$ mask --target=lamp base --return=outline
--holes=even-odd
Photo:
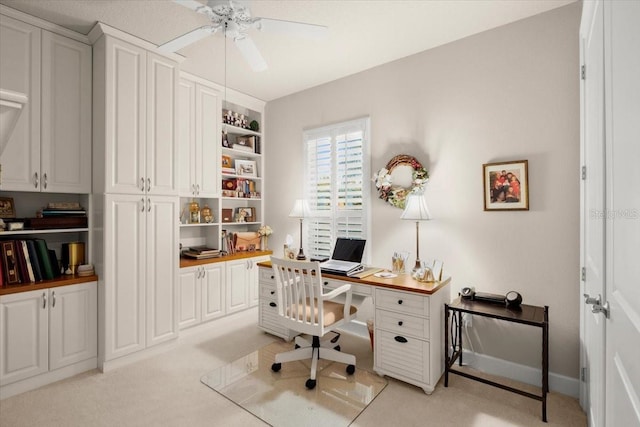
[[[414,273],[421,269],[421,261],[417,257],[415,265],[412,271],[412,273]]]
[[[300,248],[299,252],[296,258],[296,260],[301,260],[299,261],[306,260],[306,257],[304,253],[302,248]]]

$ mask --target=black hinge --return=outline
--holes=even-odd
[[[587,369],[586,367],[582,367],[581,370],[581,381],[586,382],[587,373]]]
[[[586,166],[582,166],[581,169],[581,178],[582,180],[586,180]]]
[[[581,67],[581,79],[584,80],[586,79],[586,67],[587,66],[583,65]]]
[[[586,281],[586,269],[587,268],[583,267],[581,269],[581,281]]]

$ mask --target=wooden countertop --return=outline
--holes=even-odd
[[[396,290],[413,292],[430,295],[436,292],[443,287],[450,283],[451,278],[447,277],[441,281],[433,282],[420,282],[414,279],[408,273],[400,274],[393,278],[380,278],[373,275],[367,276],[363,278],[352,277],[322,273],[321,277],[350,282],[356,284],[361,284],[392,289]],[[271,269],[271,261],[258,262],[258,266]]]
[[[249,258],[272,255],[274,251],[268,250],[266,251],[256,251],[238,252],[234,254],[230,255],[225,255],[217,258],[199,259],[201,260],[185,257],[180,257],[180,268],[184,268],[196,266],[206,264],[230,261]]]
[[[89,282],[98,281],[98,275],[85,276],[65,275],[59,278],[51,280],[46,280],[38,282],[13,285],[7,285],[1,288],[0,289],[0,296],[5,295],[30,291],[57,287]]]

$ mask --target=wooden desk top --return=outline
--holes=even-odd
[[[0,288],[0,296],[11,294],[31,291],[51,288],[89,282],[98,281],[98,275],[85,276],[66,275],[55,279],[31,283],[10,285]]]
[[[273,253],[270,249],[265,251],[255,251],[237,252],[231,255],[226,255],[214,258],[202,259],[196,259],[184,257],[180,257],[180,268],[183,268],[207,264],[231,261],[239,259],[251,258],[261,256],[271,255]]]
[[[535,306],[523,304],[516,308],[511,308],[504,305],[462,299],[460,297],[448,304],[450,309],[456,310],[486,317],[495,318],[513,322],[537,326],[543,326],[545,319],[545,307]]]
[[[322,273],[322,277],[325,278],[344,281],[353,283],[393,289],[402,291],[406,291],[430,295],[433,294],[443,287],[450,283],[451,278],[447,277],[441,281],[428,283],[424,282],[420,282],[413,279],[410,274],[401,274],[393,278],[380,278],[372,275],[362,278],[352,277]],[[265,261],[257,264],[258,266],[271,269],[272,266],[270,261]]]

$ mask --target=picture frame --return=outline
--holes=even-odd
[[[233,164],[231,156],[226,155],[222,155],[221,158],[221,164],[223,168],[233,168]]]
[[[222,137],[221,139],[222,147],[228,148],[232,147],[231,146],[229,142],[228,134],[226,132],[222,131]]]
[[[233,214],[233,209],[231,208],[222,208],[222,222],[225,223],[230,223],[234,221]]]
[[[10,197],[0,197],[0,218],[16,218],[16,213],[15,208],[14,199]]]
[[[254,207],[239,207],[237,208],[236,209],[236,222],[255,222],[256,220],[255,209]]]
[[[499,162],[483,164],[484,207],[484,211],[498,211],[529,210],[528,162],[528,160],[517,160],[513,161]]]
[[[257,165],[256,161],[250,160],[235,160],[236,175],[241,176],[257,177]]]
[[[238,136],[235,143],[233,147],[235,149],[242,149],[251,152],[255,152],[256,137],[251,135],[247,135],[243,136]]]

